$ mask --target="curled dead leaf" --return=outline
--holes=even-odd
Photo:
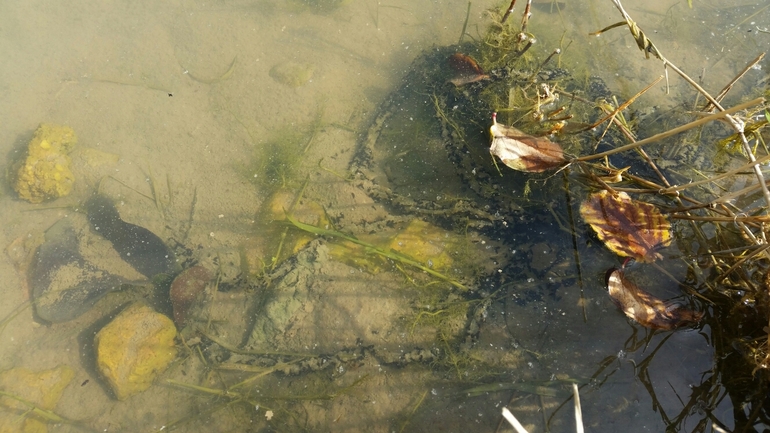
[[[580,206],[580,212],[585,222],[589,224],[608,248],[620,256],[629,257],[642,262],[652,262],[662,257],[658,250],[670,244],[671,240],[670,223],[657,207],[651,204],[634,200],[624,192],[611,193],[605,189],[589,196]]]
[[[614,303],[629,317],[643,326],[654,329],[670,330],[695,324],[701,320],[703,313],[686,308],[676,301],[664,301],[643,290],[627,279],[621,269],[615,269],[608,272],[607,285],[609,294]]]
[[[475,60],[471,57],[460,53],[456,53],[449,57],[448,62],[450,67],[456,74],[452,79],[448,80],[457,87],[489,78],[489,75],[485,73]]]
[[[544,137],[536,137],[528,135],[513,127],[504,125],[497,122],[496,113],[492,115],[493,125],[489,128],[492,139],[490,151],[493,155],[498,157],[505,165],[513,169],[526,172],[541,172],[562,166],[567,162],[563,155],[563,151],[560,145],[551,141]]]

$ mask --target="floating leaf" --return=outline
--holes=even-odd
[[[652,262],[662,257],[657,251],[671,243],[670,223],[654,205],[633,200],[624,192],[611,193],[605,189],[590,196],[581,204],[580,213],[584,220],[597,232],[598,236],[610,250],[621,256],[629,257],[642,262]]]
[[[664,301],[643,290],[627,279],[621,269],[614,269],[608,274],[607,283],[609,295],[615,304],[624,312],[626,316],[646,327],[654,329],[670,330],[694,324],[700,321],[703,315],[702,313],[688,309],[675,301]]]
[[[513,169],[526,172],[541,172],[562,166],[567,161],[564,157],[562,147],[544,137],[536,137],[528,135],[515,128],[498,123],[496,119],[496,113],[492,114],[493,125],[489,128],[493,140],[489,151],[501,160],[507,166]]]
[[[449,81],[456,86],[461,86],[465,84],[476,82],[490,77],[482,69],[472,57],[460,53],[456,53],[448,58],[449,66],[455,71],[457,75]]]

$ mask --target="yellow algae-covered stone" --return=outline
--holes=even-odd
[[[276,221],[287,221],[286,215],[291,214],[297,221],[314,226],[324,228],[329,228],[330,223],[322,206],[315,202],[308,200],[302,200],[296,203],[296,193],[285,189],[278,189],[265,204],[261,213],[260,218],[266,227],[262,234],[275,249],[272,251],[268,250],[267,253],[272,255],[266,259],[268,263],[279,262],[296,253],[317,236],[300,230],[286,230],[287,225],[275,224]],[[278,249],[279,244],[281,248],[280,257],[272,257]]]
[[[301,63],[290,61],[289,61],[276,64],[270,69],[269,74],[273,79],[282,84],[292,88],[297,88],[309,82],[312,78],[315,69],[315,65],[308,63]]]
[[[405,228],[391,239],[387,247],[410,257],[424,265],[437,270],[444,270],[449,268],[453,261],[450,255],[451,247],[457,243],[453,234],[423,221],[414,219]]]
[[[334,242],[328,244],[329,255],[333,258],[354,268],[375,274],[390,267],[387,260],[381,256],[373,253],[365,246],[348,241],[335,239]],[[357,236],[357,239],[372,245],[379,246],[387,244],[388,237],[378,234],[373,235],[363,235]]]
[[[153,310],[143,303],[139,302],[128,307],[97,333],[95,340],[98,369],[111,387],[116,397],[121,400],[148,389],[158,374],[162,373],[178,353],[174,345],[176,329],[171,319]]]
[[[74,183],[74,176],[70,169],[70,159],[68,155],[76,143],[76,137],[74,132],[70,127],[48,124],[40,124],[28,146],[28,151],[26,159],[20,163],[16,175],[14,188],[21,198],[34,203],[39,203],[43,201],[68,195],[71,191]]]
[[[44,410],[53,410],[65,389],[74,377],[74,371],[68,366],[62,365],[53,369],[36,372],[23,367],[14,368],[0,373],[0,390],[6,393],[29,403],[25,404],[18,400],[7,396],[0,397],[0,433],[20,432],[29,433],[35,432],[43,433],[47,432],[45,419],[30,412],[30,404]]]
[[[441,229],[426,222],[416,219],[409,222],[407,226],[395,234],[386,235],[382,234],[359,236],[358,239],[386,251],[392,250],[400,253],[418,262],[423,265],[438,271],[449,269],[453,262],[450,252],[459,244],[457,237],[452,233]],[[373,273],[380,272],[387,263],[380,255],[372,254],[367,247],[347,241],[339,241],[329,245],[329,252],[332,257],[354,267]]]

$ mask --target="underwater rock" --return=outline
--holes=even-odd
[[[177,353],[174,343],[176,329],[172,321],[166,316],[156,312],[142,302],[131,305],[97,333],[95,340],[97,367],[119,400],[124,400],[149,388],[156,377],[166,369]]]
[[[172,275],[177,271],[176,257],[160,238],[147,229],[122,220],[112,200],[98,193],[86,202],[85,207],[89,220],[94,230],[110,242],[123,259],[137,270],[148,278],[161,274]]]
[[[45,240],[36,253],[29,270],[29,281],[37,315],[43,320],[54,323],[69,321],[83,314],[105,295],[126,285],[142,285],[147,283],[145,277],[150,279],[160,274],[169,275],[177,271],[176,256],[156,235],[145,228],[123,221],[111,200],[101,195],[93,196],[86,204],[87,217],[77,214],[70,215],[53,225],[45,234]]]
[[[276,64],[270,69],[269,74],[273,79],[280,83],[289,87],[296,88],[300,87],[310,81],[313,75],[315,69],[315,65],[308,63],[301,63],[290,61],[289,61]]]
[[[68,366],[62,365],[55,368],[36,372],[23,367],[19,367],[4,371],[0,375],[0,389],[9,394],[25,400],[43,410],[53,410],[61,397],[64,390],[74,377],[74,371]],[[30,411],[30,407],[14,399],[7,397],[0,397],[0,432],[38,432],[43,433],[47,431],[47,426],[43,421],[29,416],[25,417]]]
[[[70,127],[48,124],[40,124],[28,146],[28,154],[22,165],[17,169],[14,189],[22,199],[35,203],[68,195],[71,191],[74,181],[74,176],[70,169],[70,159],[68,155],[77,141],[74,131]]]
[[[172,283],[169,294],[173,308],[174,323],[181,329],[186,322],[189,310],[194,306],[204,292],[206,287],[212,278],[211,274],[204,266],[196,265],[185,270],[178,275]]]
[[[142,276],[121,261],[106,241],[96,236],[89,236],[88,223],[82,215],[76,214],[59,221],[46,231],[44,243],[38,248],[29,270],[29,281],[37,315],[43,320],[54,323],[69,321],[83,314],[108,293],[118,289],[124,284],[144,283]]]
[[[265,225],[259,229],[269,244],[283,243],[283,247],[278,257],[273,257],[274,252],[270,251],[263,261],[267,263],[273,262],[278,263],[297,253],[317,236],[301,231],[292,231],[286,232],[284,226],[280,224],[275,224],[276,221],[286,221],[287,213],[290,209],[291,216],[303,223],[319,227],[327,227],[331,224],[322,206],[314,201],[306,199],[297,202],[296,193],[287,189],[281,188],[274,192],[272,196],[266,201],[261,210],[260,219]]]
[[[405,228],[392,238],[387,247],[406,255],[431,268],[441,270],[449,269],[453,263],[453,259],[449,254],[450,247],[457,245],[459,241],[453,233],[441,229],[427,222],[414,218]]]

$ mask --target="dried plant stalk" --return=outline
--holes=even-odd
[[[664,63],[664,71],[668,66],[673,70],[705,97],[712,105],[720,111],[724,111],[724,109],[717,100],[708,93],[696,82],[675,65],[665,58],[650,39],[643,32],[624,9],[620,0],[612,0],[613,3],[620,12],[626,23],[640,50],[644,52],[646,57],[652,54]],[[744,124],[741,120],[725,114],[725,117],[740,136],[744,151],[751,162],[755,163],[755,158],[746,138],[744,132]],[[753,168],[755,174],[761,186],[763,194],[767,207],[770,208],[770,191],[765,184],[764,177],[758,164],[754,164]]]
[[[689,123],[662,133],[657,134],[651,137],[617,148],[603,152],[577,158],[574,160],[583,162],[601,158],[634,149],[647,144],[661,140],[700,126],[717,119],[723,118],[730,114],[758,105],[765,103],[765,99],[761,97],[735,106],[720,112],[709,115]]]

